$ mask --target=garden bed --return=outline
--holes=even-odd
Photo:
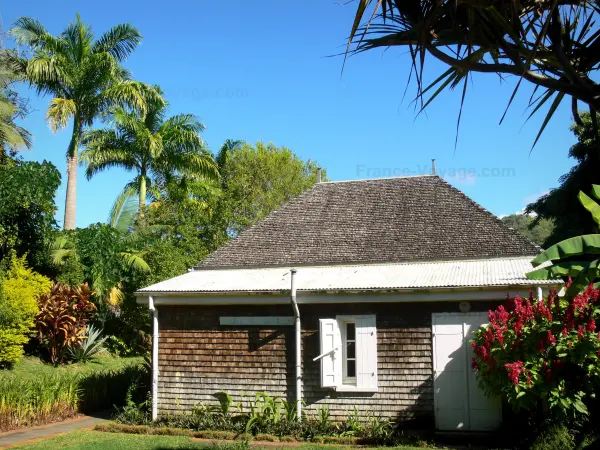
[[[36,358],[24,358],[11,370],[0,371],[0,431],[5,431],[20,427],[39,425],[66,419],[75,416],[81,412],[87,413],[107,409],[124,403],[129,387],[139,383],[145,383],[148,370],[144,367],[142,358],[120,358],[104,356],[90,362],[56,367],[41,362]]]

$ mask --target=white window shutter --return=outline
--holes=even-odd
[[[320,319],[320,333],[321,355],[331,350],[331,352],[321,358],[321,387],[335,387],[341,384],[342,372],[342,364],[341,335],[337,320],[333,319]]]
[[[377,346],[376,323],[376,315],[366,315],[357,317],[356,337],[357,357],[357,388],[377,389]]]

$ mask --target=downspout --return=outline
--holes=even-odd
[[[149,309],[152,313],[153,326],[152,327],[152,420],[156,422],[158,415],[158,339],[159,329],[158,316],[158,312],[154,304],[154,300],[152,296],[149,296]]]
[[[300,422],[302,415],[302,370],[301,363],[302,365],[301,356],[301,325],[300,314],[296,299],[296,287],[295,280],[297,269],[290,269],[291,277],[291,300],[294,311],[295,319],[295,342],[296,364],[296,408],[297,418]]]

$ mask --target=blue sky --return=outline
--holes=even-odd
[[[161,85],[174,113],[195,113],[207,127],[204,138],[213,151],[227,138],[270,142],[293,149],[302,158],[316,160],[327,170],[329,179],[340,180],[429,172],[432,157],[437,161],[438,172],[488,210],[498,215],[514,213],[558,183],[558,178],[574,164],[566,155],[575,140],[569,130],[571,115],[567,103],[561,106],[531,155],[530,150],[544,114],[525,124],[529,86],[518,96],[502,125],[498,124],[516,81],[500,81],[496,75],[474,75],[464,108],[456,152],[454,146],[460,91],[443,93],[418,118],[411,103],[416,89],[411,85],[403,100],[411,60],[402,50],[374,51],[350,58],[341,74],[343,58],[327,56],[342,52],[356,6],[333,0],[306,0],[302,2],[248,1],[211,2],[205,1],[123,1],[81,2],[58,0],[49,9],[47,1],[7,2],[0,12],[5,30],[20,16],[37,17],[51,33],[58,34],[79,13],[98,35],[117,23],[130,22],[142,32],[145,41],[125,64],[138,80]],[[51,161],[63,172],[63,184],[57,195],[58,219],[61,224],[66,180],[64,157],[70,133],[68,129],[53,136],[43,119],[49,98],[37,98],[34,92],[25,89],[35,110],[23,123],[35,136],[35,146],[24,158]],[[87,181],[80,168],[78,186],[78,227],[105,220],[114,198],[133,174],[113,169]],[[426,76],[431,82],[444,68],[432,59],[427,62]]]

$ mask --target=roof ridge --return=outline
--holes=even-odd
[[[441,178],[436,174],[420,174],[418,175],[395,176],[387,177],[377,177],[361,179],[349,180],[324,181],[316,184],[330,184],[351,183],[355,183],[373,181],[379,181],[397,179],[405,179],[427,177],[436,177]]]
[[[489,261],[532,260],[537,255],[523,255],[521,256],[497,256],[477,258],[473,257],[449,259],[434,259],[430,260],[426,259],[395,261],[358,262],[352,263],[336,262],[317,264],[289,264],[257,265],[225,266],[203,266],[194,268],[193,271],[236,270],[257,270],[280,269],[284,270],[297,269],[323,268],[340,267],[363,267],[370,266],[374,267],[381,266],[412,265],[431,264],[469,263],[480,263]]]

